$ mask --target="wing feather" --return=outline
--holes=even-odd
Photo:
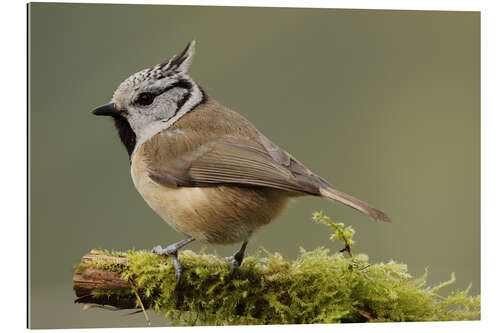
[[[323,179],[313,173],[287,152],[277,146],[258,131],[255,136],[251,137],[226,135],[215,137],[210,142],[205,142],[200,135],[193,134],[189,140],[181,137],[177,142],[175,137],[157,135],[156,140],[146,144],[149,176],[154,181],[165,186],[174,187],[206,187],[222,185],[257,186],[270,187],[292,192],[323,196],[333,201],[339,202],[356,209],[370,216],[376,220],[391,221],[385,213],[358,199],[335,189]]]
[[[297,178],[288,167],[277,162],[262,144],[245,138],[227,137],[203,145],[191,153],[181,154],[174,160],[155,168],[150,168],[150,177],[157,182],[172,186],[172,182],[177,186],[211,186],[227,184],[236,184],[254,186],[266,186],[284,190],[314,194],[319,194],[318,186],[309,180]]]

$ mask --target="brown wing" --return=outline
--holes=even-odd
[[[150,178],[160,184],[171,187],[195,187],[229,185],[265,186],[300,193],[323,196],[333,201],[340,202],[364,213],[376,220],[390,221],[386,214],[358,199],[335,189],[320,177],[314,174],[288,153],[277,146],[259,132],[243,117],[210,99],[195,112],[190,113],[183,117],[168,130],[182,132],[186,134],[172,135],[160,133],[143,145],[144,155],[147,162]],[[206,128],[202,136],[198,128]]]
[[[294,159],[290,155],[273,144],[262,135],[260,142],[242,137],[227,137],[204,144],[190,153],[180,154],[176,158],[161,165],[150,166],[150,176],[154,181],[167,186],[183,186],[196,187],[235,184],[243,185],[271,187],[284,190],[319,195],[319,187],[313,174]]]

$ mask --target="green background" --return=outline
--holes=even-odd
[[[464,288],[472,282],[472,294],[480,293],[480,14],[476,12],[453,12],[168,6],[35,3],[30,5],[30,108],[31,112],[30,269],[31,327],[38,328],[143,326],[143,315],[128,316],[97,309],[82,312],[82,306],[73,304],[72,267],[91,248],[126,250],[130,248],[149,249],[158,244],[166,245],[181,238],[146,205],[132,184],[127,155],[110,120],[92,116],[90,110],[109,101],[117,84],[134,72],[152,66],[181,51],[189,40],[197,39],[197,52],[190,74],[214,98],[244,115],[272,140],[339,189],[371,203],[389,214],[394,223],[373,223],[369,218],[347,207],[312,197],[298,198],[277,221],[257,232],[250,242],[250,254],[259,246],[282,253],[288,260],[296,257],[301,246],[309,250],[323,245],[337,251],[343,245],[329,242],[328,228],[311,223],[311,213],[321,209],[335,221],[342,221],[357,229],[355,251],[369,254],[373,263],[392,259],[408,264],[410,273],[417,277],[429,266],[431,284],[450,278],[451,271],[457,273],[457,287]],[[229,256],[239,245],[207,248],[206,250]],[[153,314],[153,325],[166,325],[164,319]],[[202,246],[197,242],[188,248],[197,250]]]

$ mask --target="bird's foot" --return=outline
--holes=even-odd
[[[159,245],[155,247],[151,250],[151,253],[154,253],[159,255],[172,256],[176,256],[179,249],[174,246],[176,244],[173,244],[163,248]]]
[[[178,259],[178,250],[174,248],[171,246],[167,246],[166,248],[162,248],[162,247],[158,245],[158,246],[154,247],[151,252],[156,254],[170,257],[172,259],[172,263],[174,267],[177,284],[179,284],[182,273],[182,269]]]
[[[151,252],[156,254],[170,257],[172,259],[172,263],[174,267],[177,284],[179,284],[181,277],[182,273],[182,269],[178,259],[178,250],[185,245],[195,240],[192,236],[189,238],[170,245],[164,248],[159,245],[153,248]]]
[[[230,275],[233,275],[236,270],[241,264],[243,260],[244,256],[244,253],[247,245],[247,241],[245,241],[239,251],[238,251],[231,256],[225,258],[230,264]]]
[[[243,258],[239,259],[234,255],[225,258],[230,264],[230,275],[233,275],[236,270],[241,264]]]

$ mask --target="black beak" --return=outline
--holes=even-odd
[[[112,116],[117,114],[119,112],[118,111],[113,103],[109,103],[98,107],[93,110],[92,113],[92,114],[100,116]]]

